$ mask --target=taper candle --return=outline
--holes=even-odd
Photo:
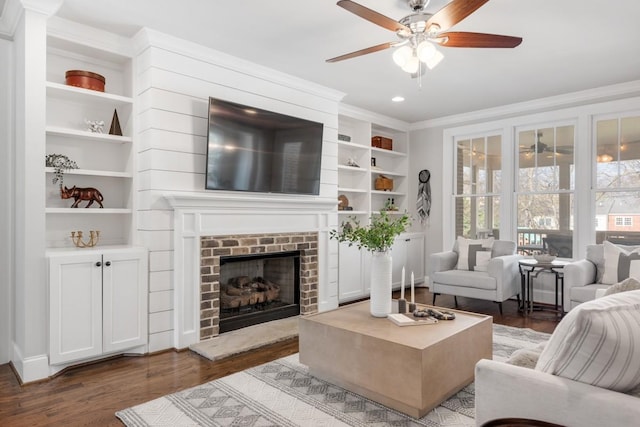
[[[403,265],[402,271],[401,284],[401,288],[400,299],[404,299],[405,285],[405,268]]]
[[[411,303],[415,304],[415,299],[414,282],[414,274],[412,270],[411,277]]]

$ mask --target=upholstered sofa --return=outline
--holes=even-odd
[[[609,426],[628,427],[640,425],[640,309],[640,289],[611,295],[581,304],[566,315],[539,354],[534,368],[518,366],[508,363],[490,360],[482,360],[476,364],[475,379],[476,425],[480,426],[492,420],[508,418],[521,418],[543,421],[564,426],[595,427]]]
[[[587,427],[591,426],[598,427],[610,426],[621,427],[631,427],[640,425],[640,398],[537,371],[532,369],[484,359],[476,364],[475,377],[476,425],[480,426],[491,420],[506,418],[520,418],[545,421],[565,426]]]
[[[609,242],[605,242],[602,244],[588,245],[586,249],[586,255],[585,259],[580,260],[569,263],[564,268],[564,307],[566,311],[573,309],[579,304],[596,298],[596,294],[599,289],[606,289],[613,284],[622,280],[627,277],[616,277],[605,280],[605,244],[610,252],[617,250],[622,253],[630,253],[639,248],[638,246],[615,245]]]
[[[498,302],[502,314],[502,302],[514,296],[520,296],[521,284],[518,261],[524,257],[516,254],[516,246],[515,242],[500,240],[491,241],[486,253],[490,255],[481,266],[470,267],[465,265],[466,270],[460,268],[461,243],[464,239],[458,237],[451,251],[447,251],[436,253],[430,255],[428,272],[430,290],[434,295],[434,305],[436,299],[436,295],[443,294],[488,300]]]

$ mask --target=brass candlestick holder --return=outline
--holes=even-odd
[[[83,239],[83,231],[71,231],[71,238],[75,246],[81,248],[94,247],[98,243],[100,235],[100,231],[96,230],[90,230],[89,232],[90,236],[88,241],[86,243]]]

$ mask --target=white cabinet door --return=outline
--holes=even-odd
[[[102,352],[102,275],[101,256],[93,254],[55,257],[49,259],[50,292],[49,297],[50,321],[49,355],[51,365],[90,357],[98,355]]]
[[[405,281],[406,287],[410,285],[411,272],[413,272],[416,284],[424,282],[424,235],[416,233],[407,233],[397,237],[392,248],[392,280],[394,289],[399,289],[401,284],[402,268],[405,267]]]
[[[346,244],[340,244],[339,253],[339,275],[338,280],[339,302],[345,302],[368,297],[370,292],[371,268],[372,257],[371,253],[363,249],[361,251],[354,246],[350,247]]]
[[[401,285],[403,266],[405,269],[405,284],[410,285],[411,266],[407,264],[407,246],[410,239],[402,235],[396,238],[391,250],[392,262],[392,283],[394,289],[399,289]]]
[[[411,267],[409,271],[413,271],[416,283],[420,283],[424,282],[425,274],[425,270],[424,266],[425,262],[424,253],[424,235],[413,235],[407,243],[407,265]],[[408,272],[409,276],[410,272]]]
[[[146,251],[136,250],[121,252],[108,252],[103,255],[103,353],[113,352],[146,344],[147,340],[147,258]]]
[[[366,296],[363,283],[362,260],[362,251],[355,246],[348,247],[349,244],[341,243],[339,247],[339,274],[338,278],[339,302],[357,299]]]

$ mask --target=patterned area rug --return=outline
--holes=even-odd
[[[474,387],[472,383],[419,420],[415,419],[309,375],[307,368],[298,362],[298,353],[205,384],[181,391],[116,413],[117,417],[127,426],[171,426],[175,427],[196,426],[304,426],[434,426],[475,426],[474,415]],[[518,348],[533,348],[539,343],[549,339],[549,334],[540,333],[533,330],[494,325],[493,348],[493,360],[505,360]]]

